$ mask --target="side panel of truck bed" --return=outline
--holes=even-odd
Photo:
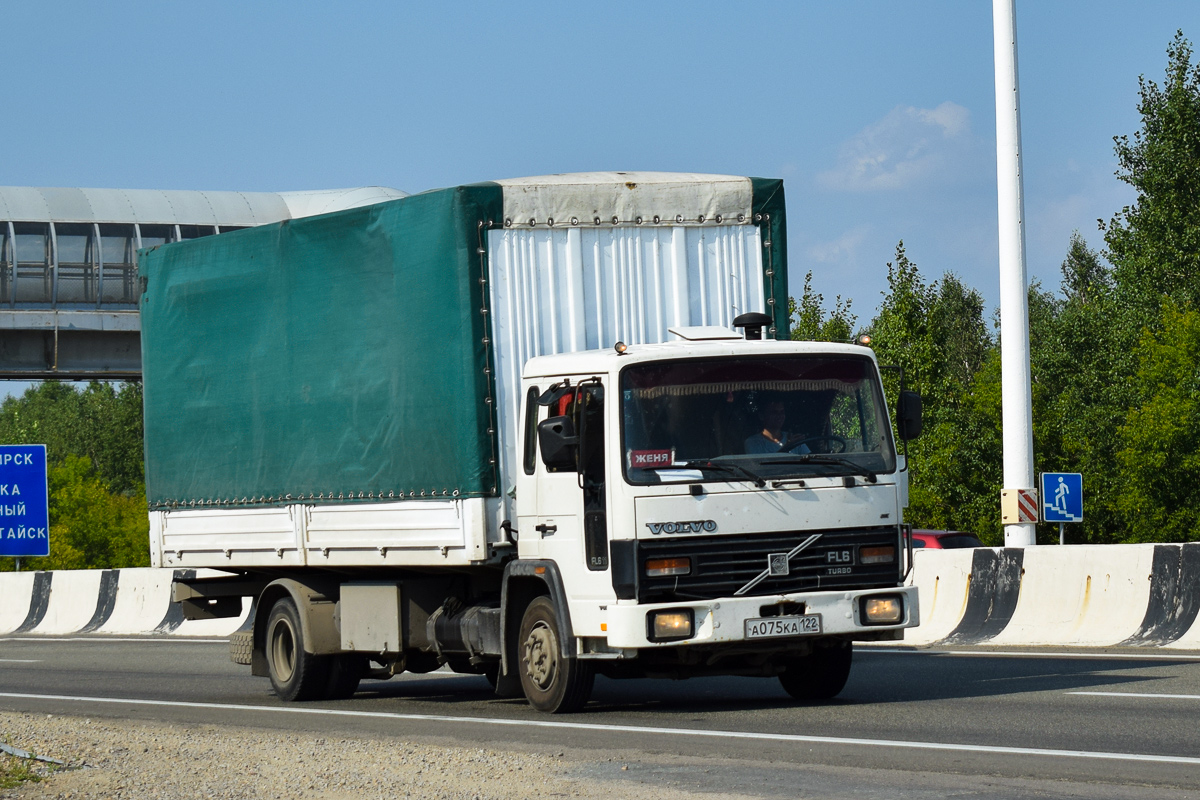
[[[330,567],[437,566],[462,566],[487,560],[490,556],[485,519],[489,500],[469,498],[330,506],[294,504],[282,507],[156,511],[151,513],[151,546],[156,565],[170,567],[222,566],[232,568],[315,566]]]

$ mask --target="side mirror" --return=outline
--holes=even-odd
[[[923,422],[922,399],[919,393],[907,390],[900,393],[897,415],[897,420],[900,438],[905,441],[909,441],[919,437],[923,428]]]
[[[549,468],[561,470],[575,470],[578,439],[572,419],[566,416],[549,417],[537,425],[539,447],[543,463]]]

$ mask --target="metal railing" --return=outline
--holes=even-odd
[[[0,221],[0,309],[36,309],[136,311],[138,299],[137,251],[144,247],[216,234],[246,226],[116,223],[76,223],[36,221]]]

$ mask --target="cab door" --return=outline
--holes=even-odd
[[[541,419],[545,419],[545,410],[537,403],[542,391],[537,384],[526,385],[522,414],[521,463],[515,482],[516,491],[515,502],[518,535],[517,544],[518,557],[527,559],[541,557],[541,538],[534,529],[538,524],[538,493],[541,471],[538,467],[540,462],[538,451],[537,426]]]
[[[589,378],[571,386],[544,391],[536,408],[536,427],[528,408],[524,429],[527,437],[534,429],[537,439],[531,474],[523,474],[517,497],[521,557],[554,560],[572,597],[611,597],[607,521],[607,466],[605,462],[605,428],[604,385],[600,378]],[[565,441],[569,452],[564,454],[560,447]],[[531,454],[527,440],[523,452]],[[523,487],[536,483],[528,492]]]

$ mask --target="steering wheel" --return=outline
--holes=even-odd
[[[790,439],[781,447],[781,452],[794,453],[796,449],[803,445],[808,445],[811,453],[815,451],[812,445],[816,443],[826,443],[827,451],[832,454],[845,453],[848,449],[848,443],[845,438],[837,435],[821,435],[803,438]]]

